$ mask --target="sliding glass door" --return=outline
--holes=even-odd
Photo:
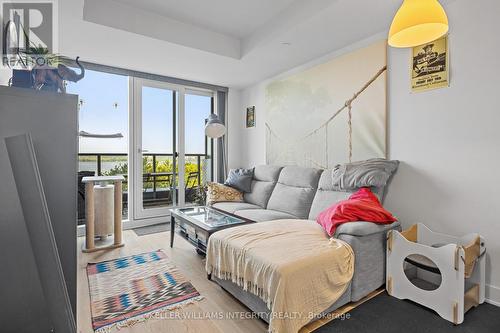
[[[184,87],[156,81],[132,78],[132,96],[134,108],[132,123],[134,135],[131,154],[134,160],[133,176],[134,220],[159,217],[169,215],[169,208],[203,204],[203,184],[213,178],[213,142],[204,135],[205,121],[214,109],[214,101],[213,92],[209,91],[188,89]]]
[[[214,152],[213,141],[204,135],[205,120],[217,107],[217,95],[211,90],[134,77],[129,75],[88,69],[85,79],[75,84],[68,84],[67,91],[79,95],[80,122],[79,167],[79,224],[85,224],[85,191],[80,179],[85,176],[100,176],[123,175],[126,179],[123,186],[123,219],[125,228],[133,227],[166,221],[170,208],[175,207],[204,204],[204,187],[207,181],[214,180]]]
[[[133,78],[134,118],[134,181],[134,219],[141,219],[169,215],[169,209],[175,206],[183,206],[185,202],[184,131],[184,103],[185,91],[184,87],[172,85],[162,82]]]

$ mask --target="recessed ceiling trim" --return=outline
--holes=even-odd
[[[236,59],[241,59],[241,43],[239,39],[219,33],[208,30],[149,12],[112,0],[84,0],[83,17],[84,21],[90,22],[122,30],[184,46],[198,49],[204,51]],[[149,52],[154,52],[154,48],[150,50],[144,50],[145,55]]]

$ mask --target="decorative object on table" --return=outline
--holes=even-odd
[[[60,259],[45,195],[32,140],[31,135],[25,134],[6,138],[5,142],[22,210],[23,217],[29,237],[29,240],[37,268],[38,274],[45,299],[50,322],[56,332],[76,333],[76,326]],[[19,263],[23,266],[27,263]]]
[[[77,56],[76,63],[80,68],[81,72],[78,74],[67,66],[61,63],[57,64],[57,68],[52,65],[44,65],[42,66],[36,65],[31,68],[21,69],[13,69],[13,76],[11,79],[11,85],[16,87],[31,88],[39,90],[58,92],[66,93],[66,86],[65,81],[76,82],[80,81],[85,76],[85,69],[80,63]]]
[[[73,70],[61,63],[57,64],[57,67],[55,68],[51,66],[35,67],[33,70],[34,76],[34,89],[41,90],[45,90],[66,93],[66,85],[65,81],[77,82],[84,78],[85,74],[85,69],[79,61],[79,57],[77,57],[75,61],[76,65],[80,68],[80,74],[78,74]]]
[[[241,217],[230,214],[212,207],[199,206],[186,208],[170,209],[171,218],[170,229],[171,233],[170,237],[170,247],[173,247],[175,234],[175,227],[178,223],[181,234],[191,243],[195,246],[198,254],[205,254],[209,237],[216,232],[231,227],[245,224],[254,223],[254,221]]]
[[[213,139],[220,138],[222,145],[222,149],[220,153],[222,154],[222,161],[223,175],[225,176],[227,173],[227,165],[226,152],[226,148],[224,140],[224,136],[226,133],[226,127],[224,124],[216,114],[211,113],[206,121],[205,128],[205,135],[208,137]]]
[[[256,123],[255,118],[255,106],[251,106],[246,108],[246,127],[249,128],[255,127]]]
[[[207,189],[206,194],[207,192],[206,204],[211,205],[217,202],[243,202],[243,193],[232,187],[217,183],[211,182],[207,182]]]
[[[77,82],[83,78],[85,74],[85,70],[79,61],[79,57],[77,57],[75,62],[81,71],[79,75],[64,64],[67,59],[53,53],[51,42],[43,41],[41,35],[37,35],[38,40],[33,41],[28,27],[23,26],[22,18],[17,11],[13,11],[12,19],[6,21],[3,33],[3,45],[4,61],[9,67],[13,69],[13,76],[11,79],[11,86],[28,88],[65,93],[66,89],[65,85],[65,81]],[[45,28],[39,26],[38,29],[45,31]]]
[[[386,286],[389,294],[400,299],[408,299],[432,309],[445,319],[456,324],[462,323],[464,319],[464,313],[484,302],[485,298],[485,255],[486,250],[483,238],[477,234],[471,234],[461,237],[457,237],[433,232],[424,225],[419,223],[402,232],[394,230],[390,231],[387,236],[387,263]]]
[[[449,86],[449,66],[450,62],[449,59],[448,36],[444,36],[432,42],[412,48],[412,57],[411,62],[412,66],[411,71],[411,88],[412,92],[419,92]]]
[[[87,273],[89,284],[93,329],[98,333],[108,333],[112,329],[130,326],[154,317],[159,314],[179,308],[204,299],[194,287],[169,260],[162,250],[140,254],[97,263],[88,264]]]
[[[79,61],[79,57],[76,58],[75,63],[80,69],[80,75],[64,64],[69,60],[55,54],[51,54],[46,47],[32,45],[26,50],[18,51],[18,57],[24,61],[19,62],[23,68],[14,68],[11,80],[11,85],[17,87],[32,88],[36,90],[52,91],[66,93],[66,81],[77,82],[84,78],[85,74],[85,69]]]
[[[252,182],[254,174],[254,169],[253,168],[249,169],[231,169],[226,180],[223,184],[232,187],[242,192],[246,193],[251,192]]]
[[[308,69],[271,83],[266,88],[266,156],[267,164],[282,165],[296,165],[304,167],[331,168],[336,164],[378,157],[386,157],[386,61],[387,46],[385,41],[380,41],[367,47],[357,50]]]
[[[394,18],[390,28],[388,42],[390,46],[403,48],[408,47],[412,47],[428,43],[445,35],[449,31],[448,19],[445,11],[438,0],[404,0]]]
[[[106,249],[111,249],[124,246],[122,242],[122,183],[124,180],[124,176],[98,176],[94,177],[83,177],[82,181],[85,185],[86,227],[86,241],[84,245],[83,252],[93,252]],[[114,238],[112,242],[108,240],[108,236],[114,232]],[[100,238],[96,243],[96,236]]]

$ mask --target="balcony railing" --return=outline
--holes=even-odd
[[[145,207],[166,206],[173,204],[173,192],[178,193],[177,186],[174,186],[173,171],[173,154],[161,154],[149,153],[143,155],[143,203]],[[113,175],[120,174],[125,176],[123,195],[124,214],[127,214],[128,200],[128,183],[127,179],[128,169],[128,163],[127,154],[113,153],[79,153],[79,218],[83,220],[85,211],[84,206],[84,187],[81,183],[82,176],[99,175]],[[188,203],[196,200],[193,195],[203,182],[203,178],[207,176],[203,174],[203,165],[206,161],[207,155],[203,154],[185,154],[185,166],[186,170],[185,175],[185,201]],[[176,175],[175,184],[178,184],[178,177]],[[175,169],[178,170],[177,164]]]
[[[96,175],[100,176],[107,173],[109,168],[105,168],[103,173],[103,158],[110,157],[123,157],[123,160],[113,161],[104,161],[104,163],[117,163],[115,164],[123,163],[128,164],[127,158],[128,154],[114,153],[79,153],[79,161],[80,165],[79,167],[79,171],[95,171]],[[173,154],[143,154],[143,158],[152,158],[152,172],[153,174],[157,172],[157,169],[159,158],[165,157],[169,158],[173,158]],[[187,163],[190,157],[196,159],[196,164],[198,167],[197,171],[200,176],[197,183],[201,183],[201,162],[202,158],[206,158],[208,156],[204,154],[185,154]],[[86,163],[91,163],[95,164],[95,170],[82,170],[81,162]],[[95,162],[92,160],[81,160],[81,157],[95,157]],[[144,175],[148,175],[148,173],[144,173]],[[128,175],[124,174],[125,178]]]

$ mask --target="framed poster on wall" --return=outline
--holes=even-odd
[[[449,59],[448,36],[446,36],[426,44],[412,48],[411,61],[411,92],[420,92],[449,86]]]
[[[255,127],[255,106],[251,106],[246,108],[246,127],[249,128]]]

